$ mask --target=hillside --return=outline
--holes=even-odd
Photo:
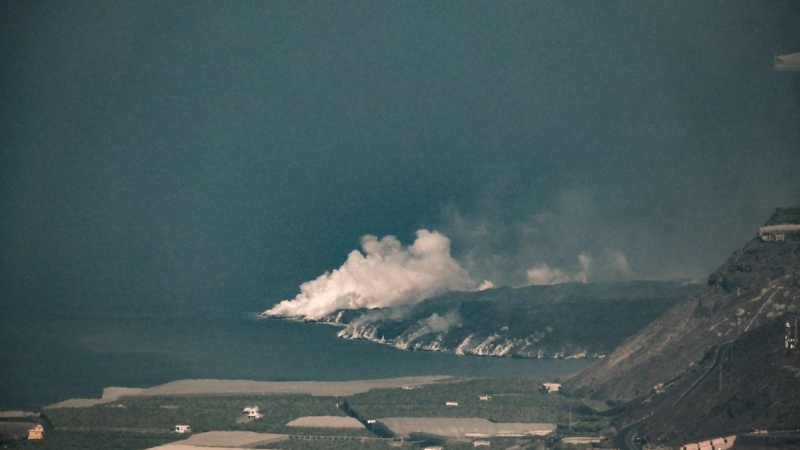
[[[337,335],[346,339],[364,339],[410,350],[440,351],[461,354],[542,358],[565,358],[598,357],[610,353],[615,347],[673,306],[697,287],[679,282],[640,281],[636,282],[586,284],[576,283],[548,286],[530,286],[522,288],[500,288],[477,292],[458,292],[431,299],[409,307],[348,311],[340,311],[327,318],[327,322],[345,326]]]
[[[645,436],[647,440],[677,447],[683,444],[760,429],[769,430],[773,436],[780,430],[797,430],[800,425],[800,414],[796,389],[800,384],[800,351],[786,351],[784,343],[785,322],[781,320],[769,320],[764,325],[744,334],[740,338],[708,350],[698,362],[690,367],[677,379],[651,390],[648,394],[626,405],[620,413],[620,421],[623,425],[646,418],[637,424],[640,436]]]
[[[744,334],[755,331],[761,326],[773,323],[775,318],[796,314],[800,309],[800,242],[795,235],[785,235],[780,239],[767,239],[757,236],[736,252],[709,277],[707,285],[698,290],[615,350],[611,356],[576,376],[568,384],[568,388],[593,397],[628,400],[647,392],[656,385],[684,374],[713,347],[722,345]],[[767,226],[784,225],[797,225],[800,221],[800,208],[779,208],[767,221]]]

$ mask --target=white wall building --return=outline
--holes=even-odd
[[[548,393],[559,392],[561,385],[562,384],[556,383],[549,383],[547,382],[542,384],[542,386]]]
[[[28,430],[28,439],[31,440],[39,440],[44,438],[44,429],[42,425],[41,424],[37,424]]]
[[[259,419],[263,417],[263,414],[261,414],[258,406],[254,406],[245,406],[243,409],[243,414],[245,414],[248,418],[255,419]]]

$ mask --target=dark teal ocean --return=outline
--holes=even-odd
[[[419,375],[494,376],[518,376],[549,379],[575,372],[587,366],[590,362],[579,360],[535,360],[465,356],[428,352],[409,352],[370,342],[341,340],[335,337],[338,328],[326,325],[257,318],[255,313],[216,311],[177,313],[162,316],[106,313],[99,315],[29,311],[24,314],[0,316],[0,409],[35,408],[72,397],[100,397],[103,388],[109,386],[146,387],[178,379],[194,378],[245,379],[272,381],[287,380],[348,380]]]

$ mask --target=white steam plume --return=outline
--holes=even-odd
[[[345,309],[374,308],[412,304],[445,292],[455,290],[470,290],[477,284],[450,254],[450,240],[442,234],[422,229],[417,231],[415,243],[405,249],[395,236],[387,236],[381,239],[368,235],[361,238],[363,254],[355,249],[340,268],[300,285],[300,293],[293,299],[283,301],[262,314],[272,316],[283,316],[319,319],[337,310]]]
[[[589,278],[593,260],[586,252],[581,252],[578,256],[578,260],[580,268],[578,272],[571,276],[562,270],[557,268],[550,268],[546,263],[541,263],[526,271],[526,273],[529,283],[533,285],[550,285],[571,282],[587,283]]]
[[[625,254],[621,251],[613,249],[606,249],[605,253],[600,255],[598,264],[594,264],[595,260],[586,252],[581,252],[578,256],[578,265],[574,267],[571,273],[558,268],[552,268],[543,262],[526,271],[528,283],[534,285],[548,285],[574,282],[587,283],[589,279],[612,280],[629,279],[632,275],[632,270]]]
[[[575,281],[583,283],[587,283],[593,260],[586,252],[581,252],[578,257],[580,267],[580,271],[575,275],[574,280]]]
[[[610,261],[610,268],[614,273],[616,275],[624,277],[630,277],[632,273],[630,265],[624,253],[618,250],[608,250],[608,257]]]
[[[571,281],[570,277],[560,269],[552,269],[545,263],[541,263],[526,271],[529,283],[535,285],[548,285],[565,283]]]
[[[461,326],[461,315],[456,311],[451,311],[442,316],[434,312],[429,318],[419,320],[416,324],[419,328],[409,335],[406,339],[409,343],[423,336],[434,333],[442,333],[447,332],[452,328]]]
[[[486,279],[476,288],[475,287],[475,291],[482,291],[495,288],[495,287],[494,283],[490,280]]]

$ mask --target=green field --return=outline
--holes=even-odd
[[[387,417],[450,417],[454,418],[469,417],[485,418],[498,422],[529,422],[568,423],[570,409],[578,411],[581,403],[578,399],[573,399],[557,394],[547,394],[539,391],[539,383],[531,379],[513,378],[502,379],[480,379],[423,386],[411,390],[399,389],[374,390],[366,393],[353,396],[348,399],[350,407],[366,419],[377,419]],[[479,401],[480,395],[489,395],[493,398],[489,401]],[[459,402],[457,407],[448,407],[444,405],[449,401]]]
[[[352,437],[378,437],[366,429],[286,427],[286,423],[303,416],[345,416],[339,404],[346,401],[351,411],[364,420],[391,417],[416,417],[483,418],[498,422],[536,422],[557,423],[559,435],[597,435],[611,431],[609,422],[598,417],[582,400],[557,393],[549,394],[540,391],[538,382],[525,378],[463,380],[416,387],[412,389],[377,389],[343,399],[296,394],[254,395],[215,395],[128,397],[112,403],[83,408],[62,408],[46,409],[42,414],[48,425],[44,441],[21,441],[8,445],[11,450],[28,449],[52,450],[90,449],[141,450],[184,438],[170,432],[176,424],[189,424],[194,432],[236,430],[307,436]],[[291,439],[262,447],[294,450],[411,448],[407,443],[355,439],[318,441],[299,439]],[[258,405],[264,418],[246,423],[236,423],[244,406]],[[445,448],[466,448],[467,443],[449,442]],[[459,402],[457,407],[444,406],[447,401]],[[491,395],[490,401],[478,400],[481,395]]]
[[[218,430],[242,430],[286,434],[318,434],[369,435],[368,431],[353,429],[323,429],[286,427],[285,424],[299,417],[313,415],[345,416],[338,406],[335,398],[296,394],[283,395],[184,396],[129,397],[114,403],[85,408],[59,408],[46,410],[45,414],[55,428],[114,428],[119,427],[169,431],[177,424],[189,424],[194,432]],[[241,415],[243,406],[259,405],[264,418],[247,423],[240,424],[235,421]]]

